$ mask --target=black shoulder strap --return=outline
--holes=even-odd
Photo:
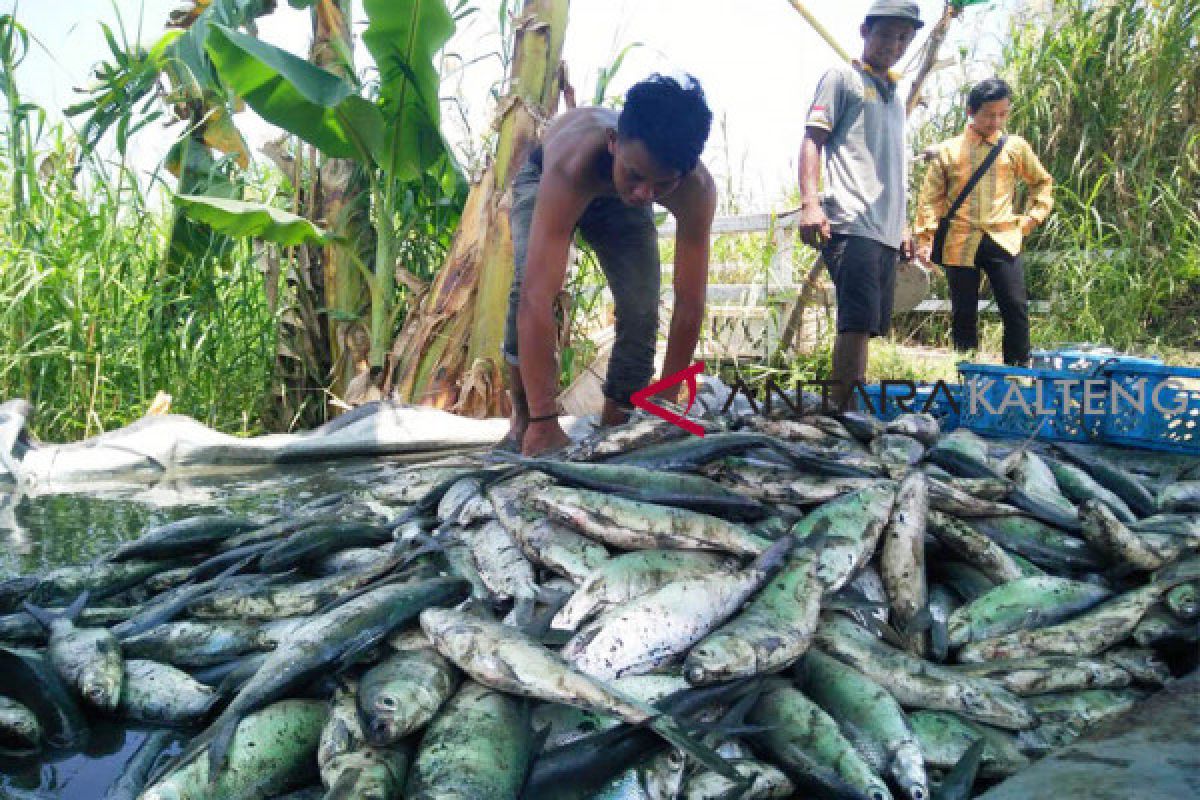
[[[992,149],[979,167],[970,178],[965,186],[950,208],[945,218],[952,219],[961,207],[974,188],[994,163],[1005,146],[1008,137],[1006,133]]]

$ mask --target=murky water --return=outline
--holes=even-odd
[[[0,578],[39,572],[62,565],[85,563],[111,551],[117,544],[136,537],[145,527],[199,514],[225,512],[273,517],[322,496],[376,485],[406,462],[399,459],[345,460],[316,466],[289,467],[286,471],[268,470],[229,472],[139,487],[111,488],[86,493],[33,496],[12,495],[8,487],[0,486]],[[14,757],[0,752],[0,800],[25,800],[35,798],[58,798],[62,800],[101,800],[146,736],[147,729],[89,716],[93,723],[85,747],[72,751],[46,751],[30,757]]]

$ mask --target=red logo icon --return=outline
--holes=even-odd
[[[705,363],[701,361],[693,364],[687,368],[651,384],[639,391],[632,394],[631,399],[633,405],[677,426],[694,435],[702,437],[706,434],[702,426],[684,417],[656,404],[651,398],[655,394],[686,381],[688,392],[688,402],[683,414],[688,413],[695,401],[697,390],[697,375],[705,370]]]

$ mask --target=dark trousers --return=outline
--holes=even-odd
[[[985,236],[978,249],[973,267],[945,266],[950,295],[952,311],[952,341],[956,351],[964,352],[978,349],[978,304],[981,272],[987,275],[1003,324],[1003,359],[1005,364],[1016,366],[1027,366],[1030,359],[1030,338],[1028,312],[1028,302],[1021,256],[1012,256],[989,237]]]

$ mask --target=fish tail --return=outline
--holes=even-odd
[[[719,755],[716,751],[700,742],[684,731],[672,717],[661,715],[649,721],[649,727],[669,743],[685,752],[711,771],[716,772],[739,786],[745,783],[746,778],[736,771],[731,764]]]
[[[22,603],[24,610],[28,613],[44,628],[49,631],[56,620],[64,619],[72,622],[78,618],[88,601],[89,593],[85,590],[79,594],[73,602],[63,611],[53,611],[36,605],[27,601]]]

